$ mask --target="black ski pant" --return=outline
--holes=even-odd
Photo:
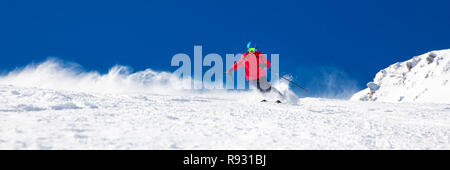
[[[257,88],[261,93],[266,94],[270,92],[274,92],[281,98],[285,97],[281,94],[281,92],[271,86],[271,85],[268,81],[266,76],[264,76],[257,79],[249,80],[250,85],[251,85]]]

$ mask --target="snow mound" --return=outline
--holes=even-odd
[[[398,62],[378,72],[372,82],[367,83],[367,88],[353,95],[350,100],[373,101],[398,102],[418,102],[441,103],[450,103],[450,49],[445,50],[432,51],[403,62]]]

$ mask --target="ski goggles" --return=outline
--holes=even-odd
[[[251,52],[255,52],[256,50],[256,48],[248,48],[248,51]]]

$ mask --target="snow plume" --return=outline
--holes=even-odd
[[[309,67],[303,67],[297,68],[296,76],[296,80],[307,89],[309,90],[308,92],[302,91],[297,92],[303,96],[310,97],[336,98],[339,99],[348,99],[356,92],[360,89],[357,84],[357,81],[352,78],[344,71],[338,68],[330,66],[314,66]]]
[[[117,65],[113,67],[105,74],[101,74],[95,71],[88,72],[84,71],[81,66],[75,63],[69,63],[53,58],[51,58],[41,63],[35,64],[31,64],[23,68],[12,71],[5,75],[0,75],[0,85],[11,85],[21,87],[36,87],[46,89],[64,90],[82,92],[107,93],[122,93],[126,94],[133,93],[150,93],[174,95],[194,95],[194,94],[213,97],[228,98],[239,98],[246,101],[253,102],[264,97],[253,91],[240,91],[220,89],[210,90],[203,89],[197,90],[192,90],[189,85],[193,79],[181,79],[175,74],[168,72],[159,72],[148,69],[142,71],[132,72],[130,67]],[[289,86],[285,84],[282,90],[284,94],[289,95],[288,101],[296,103],[297,97],[293,92],[289,90]],[[279,83],[275,86],[283,85]]]
[[[296,104],[298,101],[298,97],[290,88],[289,84],[291,84],[286,80],[282,79],[279,81],[275,82],[273,86],[278,90],[285,96],[287,101],[292,104]],[[285,77],[287,77],[286,75]]]
[[[79,64],[71,63],[66,63],[54,58],[51,58],[39,64],[31,64],[23,68],[14,70],[6,75],[0,76],[0,84],[27,87],[34,87],[85,92],[116,93],[139,92],[161,92],[166,93],[173,92],[173,89],[183,90],[180,84],[181,80],[172,74],[167,72],[157,72],[150,69],[133,73],[129,67],[117,65],[111,68],[107,74],[101,74],[95,71],[91,72],[84,72]]]

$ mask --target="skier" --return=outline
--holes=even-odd
[[[271,64],[269,60],[259,51],[255,43],[249,42],[247,45],[248,52],[242,55],[242,57],[226,72],[229,76],[233,77],[233,72],[239,68],[245,65],[245,71],[246,77],[250,84],[258,89],[262,93],[266,96],[268,94],[275,94],[278,98],[275,103],[281,103],[280,99],[283,99],[284,97],[279,91],[271,86],[267,79],[265,68],[269,68]],[[265,102],[268,101],[264,99],[260,102]]]

